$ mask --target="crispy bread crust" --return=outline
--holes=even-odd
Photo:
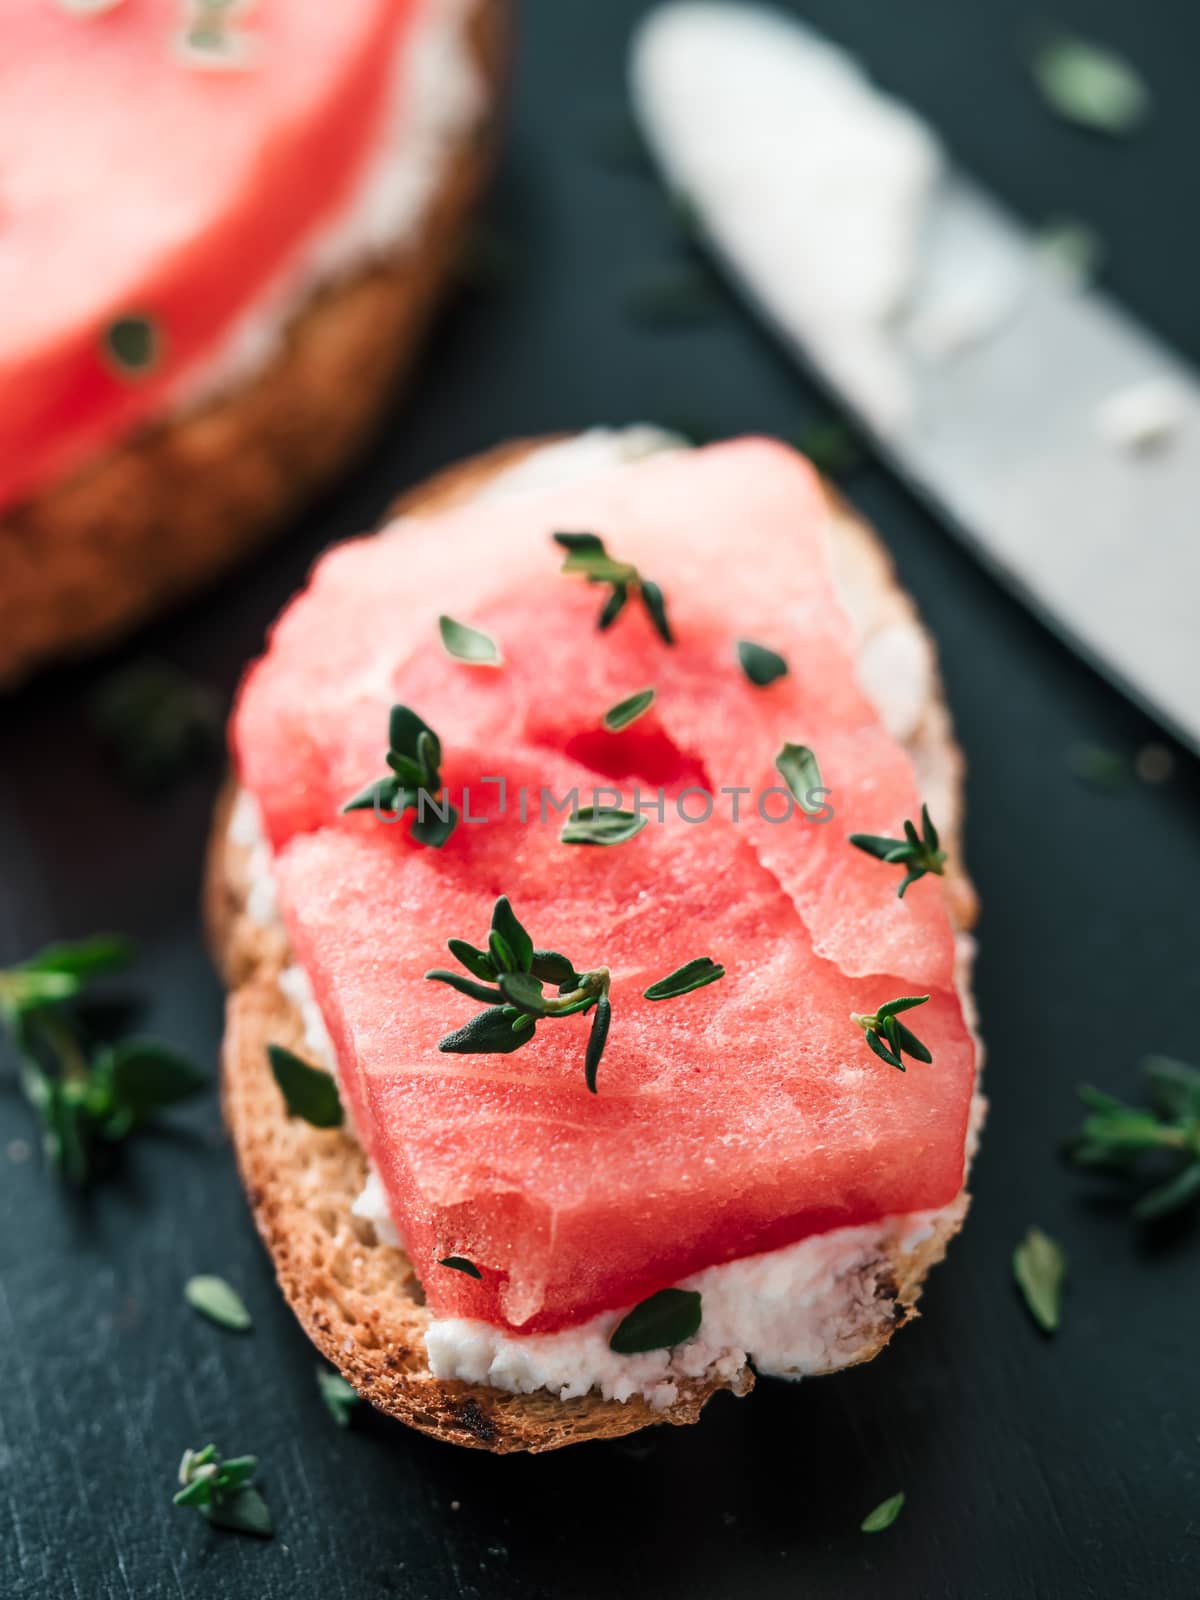
[[[45,661],[83,654],[109,642],[214,578],[261,544],[339,473],[367,441],[391,388],[412,366],[438,301],[459,262],[466,222],[492,161],[508,53],[511,0],[476,0],[469,36],[488,89],[489,110],[451,162],[431,206],[420,245],[318,294],[293,322],[282,351],[260,375],[194,412],[151,425],[0,516],[0,688],[11,686]]]
[[[361,1394],[382,1410],[437,1438],[495,1452],[548,1450],[588,1439],[617,1437],[657,1423],[691,1423],[717,1387],[748,1393],[754,1376],[681,1385],[677,1404],[662,1412],[638,1397],[624,1404],[590,1396],[563,1402],[545,1391],[519,1396],[484,1385],[435,1379],[427,1366],[423,1334],[429,1318],[413,1268],[403,1252],[379,1242],[372,1226],[350,1212],[367,1170],[361,1148],[346,1131],[321,1131],[287,1115],[265,1058],[268,1041],[303,1048],[302,1022],[279,988],[278,976],[290,958],[281,932],[262,926],[247,915],[246,854],[228,838],[232,785],[218,808],[208,865],[204,910],[212,949],[230,991],[222,1063],[222,1098],[244,1185],[285,1296],[314,1343]],[[881,1228],[877,1257],[859,1273],[846,1302],[854,1309],[839,1334],[832,1371],[872,1358],[913,1315],[924,1278],[961,1225],[969,1201],[965,1189],[924,1241],[905,1243],[894,1229]],[[864,639],[891,623],[915,621],[916,613],[875,536],[834,498],[838,578]],[[444,472],[397,504],[404,511],[432,511],[467,499],[490,478],[547,440],[510,444]],[[955,802],[959,801],[963,764],[937,683],[909,741],[916,759],[935,765]],[[965,874],[957,866],[945,886],[952,917],[961,930],[973,920],[976,901]],[[961,804],[943,832],[956,845]]]

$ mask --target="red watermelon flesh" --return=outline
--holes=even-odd
[[[374,146],[415,0],[358,0],[352,5],[330,5],[327,0],[263,0],[239,21],[255,47],[255,66],[245,71],[206,71],[181,64],[172,51],[187,10],[176,0],[128,0],[105,14],[79,18],[51,0],[6,0],[0,65],[0,116],[7,127],[0,229],[0,390],[15,400],[0,412],[0,507],[157,411],[168,388],[209,352],[301,246],[344,203]],[[133,380],[111,369],[101,348],[105,327],[126,314],[149,316],[161,328],[165,357],[156,372]]]
[[[753,441],[655,459],[576,486],[414,522],[333,553],[285,616],[244,690],[233,733],[239,768],[269,821],[288,930],[336,1041],[345,1090],[436,1311],[477,1315],[530,1330],[558,1327],[635,1299],[702,1266],[778,1245],[822,1229],[948,1202],[960,1186],[975,1054],[950,979],[951,932],[936,879],[896,900],[897,873],[846,845],[846,831],[895,828],[919,806],[910,768],[855,683],[848,628],[829,587],[822,498],[806,468],[784,449]],[[482,942],[494,898],[507,892],[537,941],[613,971],[614,1022],[596,1097],[582,1081],[587,1019],[543,1022],[533,1043],[510,1057],[441,1056],[436,1042],[478,1008],[422,974],[449,961],[446,938]],[[561,845],[557,815],[537,824],[539,788],[559,797],[602,781],[679,791],[705,782],[776,783],[770,762],[783,737],[815,746],[838,814],[834,823],[732,824],[726,804],[704,825],[680,822],[669,799],[665,819],[613,850]],[[387,709],[396,698],[414,706],[442,735],[449,793],[487,823],[463,823],[442,851],[426,850],[368,814],[338,818],[339,803],[382,771]],[[604,636],[593,627],[602,591],[556,574],[553,528],[593,528],[664,586],[678,643],[668,650],[635,606]],[[935,997],[918,1015],[935,1063],[900,1074],[871,1056],[849,1014],[927,987]],[[506,655],[500,670],[465,666],[441,651],[435,619],[444,609],[495,634]],[[670,1003],[644,1002],[641,989],[692,957],[709,954],[728,968],[724,981]],[[734,662],[733,640],[747,635],[784,651],[792,676],[764,691],[748,684]],[[618,736],[598,728],[605,707],[650,683],[659,689],[653,711]],[[476,1261],[483,1281],[435,1266],[448,1253]],[[508,784],[506,814],[483,777],[503,772]],[[516,812],[520,786],[531,796],[527,823]]]

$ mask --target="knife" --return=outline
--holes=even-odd
[[[942,156],[936,140],[912,114],[881,96],[842,53],[789,17],[755,6],[708,0],[672,0],[644,20],[631,44],[630,81],[635,114],[668,187],[685,197],[703,239],[757,310],[808,369],[836,391],[885,459],[1026,604],[1121,690],[1200,754],[1200,381],[1196,372],[1106,295],[1051,267],[1036,235]],[[897,186],[858,182],[846,231],[848,272],[884,264],[883,246],[910,251],[903,295],[892,305],[868,282],[861,296],[874,316],[840,300],[836,250],[840,201],[830,192],[831,244],[823,235],[781,260],[781,251],[801,237],[814,189],[797,179],[797,153],[810,174],[824,144],[790,154],[784,134],[796,124],[796,106],[820,106],[827,82],[830,94],[869,95],[846,129],[853,144],[879,109],[884,168],[913,145]],[[923,180],[919,218],[899,209],[896,191]],[[789,78],[787,63],[805,61],[816,76]]]

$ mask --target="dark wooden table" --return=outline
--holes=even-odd
[[[500,1460],[433,1444],[372,1414],[336,1431],[314,1390],[314,1355],[276,1292],[231,1166],[214,1096],[132,1147],[119,1180],[73,1202],[34,1155],[17,1161],[34,1128],[5,1062],[0,1087],[0,1593],[14,1597],[234,1596],[254,1600],[379,1597],[841,1597],[850,1595],[1186,1597],[1200,1592],[1196,1288],[1200,1241],[1188,1225],[1141,1240],[1121,1210],[1059,1164],[1057,1142],[1078,1118],[1075,1083],[1085,1077],[1132,1096],[1143,1051],[1196,1056],[1200,988],[1196,765],[1178,752],[1171,782],[1099,793],[1071,776],[1067,754],[1082,739],[1131,753],[1156,733],[1009,600],[890,478],[868,467],[848,487],[888,540],[938,639],[970,769],[970,860],[985,902],[979,979],[992,1105],[969,1227],[923,1300],[924,1319],[871,1367],[794,1387],[765,1382],[748,1402],[719,1396],[701,1426],[540,1458]],[[491,211],[517,258],[511,282],[465,295],[445,322],[422,381],[354,480],[246,574],[139,642],[230,691],[268,622],[325,543],[369,525],[397,488],[504,436],[634,419],[690,420],[716,433],[796,429],[825,406],[734,305],[687,331],[650,330],[629,319],[625,294],[680,248],[654,184],[599,157],[622,110],[623,46],[638,0],[526,0],[510,144]],[[1022,60],[1037,8],[1009,0],[813,0],[805,9],[936,121],[962,158],[1031,219],[1065,211],[1088,218],[1108,241],[1108,281],[1162,332],[1200,360],[1200,236],[1195,207],[1197,11],[1190,0],[1061,0],[1060,15],[1128,51],[1157,92],[1153,122],[1127,143],[1091,138],[1055,123],[1035,99]],[[107,664],[53,676],[0,707],[0,965],[52,938],[117,926],[142,939],[146,1026],[214,1063],[222,1000],[197,934],[196,899],[216,766],[152,804],[123,791],[88,732],[84,697]],[[180,1449],[212,1438],[228,1453],[258,1452],[279,1535],[269,1545],[216,1533],[170,1503]],[[1072,1265],[1061,1334],[1048,1342],[1031,1325],[1009,1281],[1011,1246],[1033,1220],[1065,1242]],[[241,1339],[204,1323],[182,1304],[182,1282],[197,1271],[221,1272],[244,1290],[256,1327]],[[857,1532],[863,1512],[901,1486],[909,1503],[894,1529],[874,1539]]]

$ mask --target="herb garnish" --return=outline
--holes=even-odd
[[[611,975],[606,967],[579,974],[567,957],[553,951],[535,949],[532,939],[515,914],[506,895],[495,902],[486,949],[479,949],[458,938],[447,942],[452,954],[480,983],[452,971],[433,969],[424,974],[427,979],[444,983],[489,1008],[438,1042],[442,1052],[470,1054],[512,1053],[533,1039],[538,1020],[595,1012],[585,1059],[585,1075],[589,1091],[596,1093],[596,1077],[611,1017],[608,995]],[[557,996],[546,996],[545,984],[557,985]]]
[[[1031,62],[1033,74],[1044,99],[1057,114],[1074,124],[1113,135],[1127,134],[1143,122],[1150,108],[1150,94],[1142,78],[1129,63],[1108,49],[1075,37],[1060,35],[1044,42],[1035,52]]]
[[[223,1460],[212,1443],[198,1450],[184,1450],[178,1475],[181,1488],[174,1496],[175,1505],[196,1507],[214,1526],[267,1538],[274,1534],[270,1510],[261,1494],[250,1482],[257,1469],[257,1457],[251,1456]]]
[[[416,713],[403,704],[395,704],[389,715],[387,763],[392,770],[389,776],[376,780],[342,806],[343,814],[361,810],[394,810],[397,814],[410,810],[417,812],[411,828],[412,836],[419,843],[439,849],[452,834],[458,822],[458,811],[447,798],[439,803],[442,789],[440,769],[442,757],[441,744],[436,734]]]
[[[1068,216],[1057,216],[1047,220],[1038,231],[1034,241],[1035,249],[1051,271],[1072,286],[1081,287],[1091,283],[1097,275],[1105,254],[1104,242],[1097,231],[1084,220]]]
[[[633,1308],[616,1327],[610,1338],[609,1346],[616,1354],[629,1355],[670,1348],[686,1341],[698,1331],[702,1318],[701,1294],[697,1291],[667,1288],[652,1295]]]
[[[55,944],[17,967],[0,972],[0,1019],[7,1027],[21,1058],[21,1085],[42,1123],[43,1145],[48,1159],[75,1185],[97,1175],[103,1153],[160,1110],[208,1088],[210,1079],[175,1052],[155,1041],[135,1040],[102,1044],[93,1054],[83,1018],[67,1004],[81,997],[90,979],[122,969],[130,960],[133,947],[127,940],[103,935],[73,944]]]
[[[153,373],[161,362],[163,339],[158,324],[148,315],[131,313],[117,318],[105,328],[102,341],[102,350],[110,366],[120,377],[140,379]]]
[[[1141,1195],[1132,1208],[1132,1215],[1140,1222],[1153,1222],[1200,1199],[1200,1070],[1169,1057],[1151,1055],[1141,1063],[1148,1086],[1151,1109],[1137,1108],[1090,1086],[1080,1086],[1079,1094],[1090,1110],[1078,1135],[1068,1144],[1068,1155],[1078,1165],[1129,1177],[1161,1163],[1167,1175]]]
[[[467,1258],[458,1256],[450,1256],[440,1259],[438,1264],[444,1267],[461,1272],[478,1280],[482,1280],[482,1274],[479,1268]]]
[[[187,1281],[184,1291],[185,1299],[191,1307],[210,1320],[232,1331],[248,1331],[252,1326],[252,1319],[241,1297],[233,1287],[220,1277],[211,1275],[197,1275]]]
[[[867,1533],[874,1533],[885,1530],[895,1522],[905,1502],[906,1494],[902,1491],[885,1500],[868,1513],[860,1525],[860,1531]]]
[[[105,678],[91,698],[91,718],[99,738],[111,748],[127,783],[140,790],[157,791],[167,786],[220,747],[222,732],[222,705],[216,692],[168,662],[147,658],[122,668]]]
[[[582,575],[591,583],[610,585],[610,594],[598,617],[597,626],[602,632],[613,624],[623,609],[631,593],[641,600],[657,632],[666,644],[672,645],[674,641],[666,611],[665,600],[659,586],[641,575],[636,567],[609,556],[600,537],[591,533],[556,532],[552,537],[567,553],[561,572]]]
[[[648,816],[615,808],[585,806],[577,809],[565,823],[560,833],[560,841],[567,844],[610,846],[625,842],[635,837],[648,825]]]
[[[653,1002],[676,998],[719,980],[725,975],[725,969],[708,957],[694,958],[664,978],[655,982],[643,991],[643,997]]]
[[[178,40],[179,53],[186,64],[207,69],[243,69],[254,64],[254,54],[250,39],[233,25],[233,19],[242,6],[244,0],[188,0],[191,14],[187,25]]]
[[[594,1012],[585,1058],[585,1081],[590,1092],[596,1093],[597,1074],[611,1023],[610,971],[605,967],[579,973],[569,959],[558,952],[535,948],[531,937],[517,918],[506,895],[495,902],[486,948],[478,948],[460,939],[449,939],[447,947],[471,977],[443,969],[430,970],[424,977],[444,984],[488,1007],[468,1023],[440,1040],[439,1049],[452,1054],[509,1054],[521,1048],[534,1037],[538,1021]],[[707,958],[700,958],[655,985],[645,995],[652,999],[672,998],[716,980],[725,971]],[[557,995],[545,994],[546,985],[557,986]]]
[[[902,1052],[923,1063],[931,1063],[932,1057],[927,1047],[898,1018],[898,1013],[914,1008],[927,1002],[931,996],[901,997],[885,1003],[872,1014],[851,1014],[851,1020],[858,1024],[864,1031],[869,1048],[884,1061],[902,1071],[906,1070],[902,1057]]]
[[[495,666],[501,665],[503,659],[498,645],[490,635],[443,614],[439,616],[438,623],[442,643],[448,654],[469,664]]]
[[[775,767],[784,778],[788,788],[802,811],[810,815],[818,815],[824,808],[819,801],[814,803],[811,797],[815,791],[824,790],[819,768],[815,754],[809,746],[785,743],[775,758]]]
[[[898,897],[902,899],[908,887],[928,873],[943,876],[946,852],[940,849],[939,835],[931,820],[927,806],[923,805],[921,811],[921,835],[917,833],[915,825],[909,820],[904,821],[904,840],[866,834],[851,834],[848,841],[861,850],[887,863],[905,865],[906,872],[898,888]]]
[[[618,732],[629,726],[646,712],[654,701],[656,693],[655,688],[648,688],[632,695],[610,707],[603,715],[603,726],[607,731]]]
[[[315,1370],[320,1397],[337,1425],[342,1428],[349,1428],[353,1412],[361,1402],[360,1396],[339,1372],[319,1365]]]
[[[311,1065],[288,1049],[273,1043],[267,1046],[269,1064],[286,1103],[288,1112],[319,1128],[334,1128],[343,1125],[344,1115],[336,1082],[330,1073]]]
[[[1014,1277],[1031,1315],[1040,1328],[1047,1334],[1053,1334],[1059,1326],[1061,1293],[1066,1270],[1066,1256],[1060,1245],[1036,1226],[1030,1226],[1025,1237],[1013,1252],[1012,1263]]]
[[[787,661],[782,655],[767,647],[748,640],[737,640],[736,647],[738,661],[746,677],[757,687],[766,687],[789,672]]]

